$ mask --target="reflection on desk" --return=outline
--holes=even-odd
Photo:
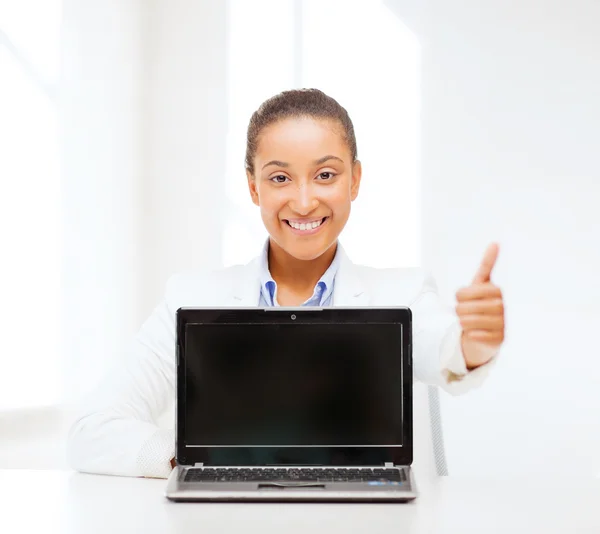
[[[335,532],[445,534],[526,532],[531,533],[600,533],[600,482],[597,478],[583,479],[487,479],[444,477],[427,484],[419,484],[421,496],[411,504],[247,504],[171,503],[164,496],[165,480],[129,478],[82,474],[66,471],[0,470],[0,500],[3,512],[0,516],[0,532],[36,532],[70,534],[121,533],[186,533],[209,532],[277,533]]]

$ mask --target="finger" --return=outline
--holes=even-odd
[[[505,312],[502,298],[494,298],[492,299],[482,299],[459,302],[456,306],[456,312],[459,316],[476,314],[493,315],[501,315]]]
[[[490,281],[491,273],[497,259],[499,251],[499,246],[495,243],[491,243],[485,251],[483,259],[475,276],[473,280],[473,284],[482,283]]]
[[[468,340],[477,341],[492,344],[501,344],[504,340],[504,331],[495,332],[497,331],[477,330],[470,330],[472,331],[467,331],[463,334]]]
[[[469,315],[467,316],[459,317],[460,323],[464,331],[477,330],[496,331],[500,331],[504,329],[504,320],[502,316],[484,315]]]
[[[456,293],[456,297],[459,302],[478,299],[502,299],[502,294],[500,288],[491,283],[485,283],[483,284],[478,284],[462,288]]]

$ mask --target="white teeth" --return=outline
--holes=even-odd
[[[322,220],[314,221],[311,223],[299,223],[288,221],[291,227],[295,229],[303,231],[307,230],[311,230],[316,228],[321,225],[323,220],[321,219]]]

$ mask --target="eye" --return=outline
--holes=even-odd
[[[288,179],[288,177],[284,175],[278,175],[270,178],[269,180],[275,183],[280,184],[285,183]]]
[[[322,180],[331,180],[335,175],[334,173],[327,171],[321,173],[317,176]]]

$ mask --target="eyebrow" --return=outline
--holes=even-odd
[[[315,165],[319,165],[325,163],[325,162],[333,159],[339,161],[343,163],[342,159],[336,156],[332,155],[327,155],[313,162]],[[265,164],[262,169],[264,169],[269,166],[277,166],[286,168],[289,167],[288,163],[277,160],[272,160]]]
[[[324,163],[329,160],[335,160],[339,161],[343,163],[342,159],[336,156],[332,155],[327,155],[315,161],[315,165],[319,165]]]
[[[289,164],[281,161],[276,160],[272,160],[264,165],[262,169],[264,170],[266,167],[271,166],[289,167]]]

